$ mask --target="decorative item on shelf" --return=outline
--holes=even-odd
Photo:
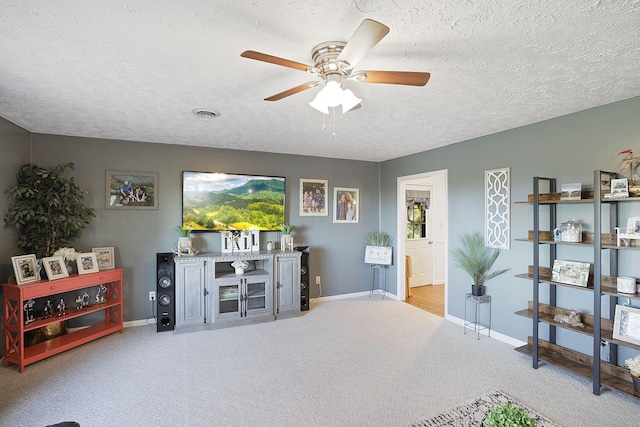
[[[617,277],[616,281],[617,287],[617,292],[621,293],[630,294],[636,294],[636,279],[631,277]]]
[[[572,218],[567,221],[562,223],[560,229],[561,236],[562,242],[578,243],[582,241],[582,225],[578,222]]]
[[[66,315],[66,306],[65,302],[63,298],[61,298],[56,307],[58,312],[57,317],[60,317]]]
[[[365,263],[379,265],[392,265],[392,249],[391,244],[393,239],[390,235],[384,232],[370,232],[364,237],[367,244],[365,247]]]
[[[233,234],[230,230],[225,230],[220,232],[221,242],[221,252],[224,253],[232,252],[233,250],[233,239],[232,241]]]
[[[25,325],[33,322],[36,320],[34,314],[34,310],[35,302],[32,298],[24,303],[23,310],[24,308],[24,321]]]
[[[68,274],[72,274],[72,273],[76,272],[74,266],[78,253],[74,248],[70,247],[61,247],[52,254],[55,256],[59,256],[63,258]]]
[[[631,343],[640,346],[640,308],[636,308],[631,306],[617,304],[615,309],[613,333],[612,335],[614,339]]]
[[[247,252],[252,250],[252,239],[253,235],[250,229],[245,229],[237,232],[238,238],[235,242],[234,250],[241,252]]]
[[[272,251],[274,248],[273,242],[271,241],[267,241],[267,249],[268,251]]]
[[[106,296],[107,288],[104,284],[100,284],[97,291],[95,300],[96,304],[99,304],[106,303]]]
[[[43,309],[43,315],[44,313],[43,319],[47,319],[53,316],[53,305],[50,297],[46,297],[45,302]]]
[[[578,286],[583,287],[587,287],[590,270],[590,263],[559,260],[554,260],[551,279],[555,282]]]
[[[560,200],[581,200],[581,183],[570,183],[568,184],[562,184],[560,196]]]
[[[629,198],[629,182],[627,178],[620,179],[611,179],[611,193],[605,193],[604,196],[605,199],[612,199]]]
[[[84,292],[82,296],[82,306],[83,308],[90,307],[90,297],[88,292]]]
[[[83,308],[82,301],[82,297],[81,295],[77,295],[75,301],[76,306],[75,309],[77,311],[81,311]]]
[[[640,392],[640,354],[639,354],[631,358],[625,360],[625,365],[629,370],[632,380],[635,392]]]
[[[248,262],[244,260],[237,260],[230,264],[235,270],[235,274],[240,275],[244,274],[245,273],[245,269],[249,266]]]
[[[40,279],[37,270],[37,262],[35,254],[25,255],[15,256],[11,258],[16,282],[17,285],[21,285],[27,283],[35,282]]]
[[[476,232],[460,235],[462,247],[452,250],[452,255],[457,266],[470,275],[473,280],[472,293],[475,296],[483,296],[486,290],[485,282],[509,270],[505,269],[489,272],[493,266],[500,254],[498,248],[491,251],[484,245],[484,237],[481,233]]]
[[[558,314],[554,316],[554,320],[562,324],[567,324],[571,326],[584,328],[584,323],[582,323],[580,314],[573,310],[568,314]]]
[[[194,255],[192,240],[189,235],[193,229],[184,226],[180,225],[175,227],[175,228],[179,235],[177,243],[177,251],[173,251],[179,256],[185,255],[189,256]]]
[[[553,231],[553,234],[554,242],[561,242],[562,240],[562,236],[561,232],[559,228],[555,228]]]
[[[78,274],[82,274],[95,273],[99,271],[96,255],[95,252],[79,253],[76,258],[76,262]]]
[[[510,403],[506,403],[495,407],[488,412],[482,424],[483,427],[503,427],[507,426],[530,427],[536,427],[536,421],[523,409]]]
[[[253,251],[259,251],[260,249],[260,241],[259,234],[260,236],[260,231],[257,227],[253,227],[249,229],[249,230],[251,234],[251,245],[250,250]]]
[[[49,281],[67,277],[69,276],[67,265],[64,261],[64,257],[57,255],[59,256],[46,257],[42,259],[42,263],[46,273]]]
[[[114,247],[99,247],[95,248],[92,248],[92,250],[96,255],[99,270],[111,269],[115,268]]]
[[[627,189],[628,193],[627,197],[630,195],[635,197],[640,196],[640,177],[637,173],[636,169],[640,166],[640,157],[634,156],[632,149],[628,149],[618,153],[618,155],[625,155],[620,164],[618,170],[622,175],[627,177],[628,181],[628,185]],[[612,194],[614,188],[612,179]]]
[[[640,216],[628,217],[626,228],[620,227],[615,227],[617,240],[617,246],[631,246],[631,243],[635,240],[640,240]]]
[[[281,250],[285,251],[290,250],[288,251],[293,251],[293,245],[294,247],[293,238],[291,233],[295,227],[293,225],[283,224],[280,229],[282,231],[281,242]]]

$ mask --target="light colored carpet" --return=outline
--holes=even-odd
[[[534,421],[537,427],[561,427],[536,412],[499,391],[495,392],[486,394],[473,399],[461,405],[459,405],[435,416],[412,423],[411,427],[482,427],[482,423],[489,412],[493,408],[507,403],[520,408],[527,412]]]
[[[590,383],[549,365],[533,370],[530,359],[514,351],[511,346],[484,336],[478,341],[475,334],[463,334],[462,327],[402,302],[377,297],[315,302],[302,317],[220,330],[179,334],[155,332],[155,325],[131,328],[26,367],[21,375],[14,366],[0,369],[0,426],[42,426],[68,420],[78,421],[82,427],[120,426],[402,426],[439,413],[482,394],[500,390],[557,423],[567,426],[636,426],[640,401],[607,390],[600,396],[592,395]]]

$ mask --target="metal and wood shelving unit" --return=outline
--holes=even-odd
[[[533,205],[533,227],[526,238],[515,240],[533,243],[533,265],[529,267],[527,273],[515,275],[533,282],[533,299],[524,310],[515,313],[533,320],[533,332],[526,345],[516,348],[518,352],[531,356],[533,368],[537,369],[540,361],[565,369],[579,376],[592,381],[593,393],[599,395],[603,386],[640,399],[640,393],[635,391],[627,368],[600,359],[602,342],[609,342],[609,360],[617,361],[617,345],[640,350],[640,346],[631,343],[613,339],[613,318],[618,298],[628,298],[640,300],[640,294],[623,294],[617,292],[616,279],[618,272],[618,251],[623,250],[639,251],[640,247],[616,245],[616,235],[611,233],[618,224],[618,203],[639,202],[640,196],[621,199],[604,199],[600,184],[603,174],[616,179],[617,173],[595,170],[594,175],[594,192],[583,192],[581,200],[562,200],[556,190],[556,180],[552,178],[533,177],[533,193],[525,203]],[[556,258],[557,245],[593,246],[593,273],[586,288],[552,281],[551,268]],[[552,230],[557,227],[556,209],[559,204],[593,203],[593,233],[583,233],[583,239],[581,243],[554,242]],[[572,310],[557,306],[557,286],[567,287],[593,293],[593,311],[591,315],[581,314],[585,328],[577,328],[553,320],[556,314],[569,314]],[[591,336],[592,340],[592,356],[556,344],[556,327]],[[548,267],[541,266],[540,255],[542,246],[547,246],[549,251]],[[608,295],[609,318],[602,318],[602,295]],[[549,286],[549,300],[546,304],[540,301],[540,286]],[[549,341],[539,339],[540,324],[547,325]],[[609,275],[602,275],[603,257],[609,256]],[[548,209],[546,224],[541,224],[541,209]],[[603,224],[603,209],[608,209],[608,224]],[[541,184],[548,188],[548,193],[541,193]],[[603,228],[609,232],[603,234]],[[548,230],[540,229],[548,226]]]

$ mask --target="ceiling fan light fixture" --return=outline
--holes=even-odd
[[[328,107],[328,106],[324,99],[322,91],[320,91],[316,96],[313,101],[309,102],[309,105],[320,112],[325,114],[329,114]]]
[[[344,89],[342,96],[342,112],[343,114],[351,110],[360,104],[362,100],[356,97],[350,89]]]

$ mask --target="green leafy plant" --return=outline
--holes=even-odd
[[[192,230],[191,228],[185,227],[181,225],[179,225],[175,227],[175,229],[178,233],[180,237],[188,237]]]
[[[48,169],[32,164],[21,165],[17,175],[17,185],[11,187],[6,191],[15,201],[9,208],[4,218],[4,229],[15,227],[19,234],[16,245],[27,253],[33,253],[39,258],[50,256],[59,248],[69,246],[72,241],[80,237],[84,227],[90,223],[92,218],[96,215],[94,210],[83,205],[84,192],[75,182],[73,178],[63,175],[74,168],[74,163],[65,163]]]
[[[491,251],[484,246],[484,237],[479,233],[468,233],[461,236],[462,247],[452,250],[452,254],[456,265],[472,277],[474,284],[478,286],[482,285],[487,281],[510,270],[506,269],[490,272],[500,253],[498,249]]]
[[[536,427],[536,423],[534,419],[530,417],[526,411],[509,403],[504,404],[494,408],[488,413],[483,423],[483,427]]]
[[[388,234],[384,232],[369,232],[365,237],[366,243],[373,246],[391,246],[392,241],[392,237]]]
[[[283,224],[280,228],[280,229],[284,235],[292,234],[291,233],[295,227],[293,225]]]

